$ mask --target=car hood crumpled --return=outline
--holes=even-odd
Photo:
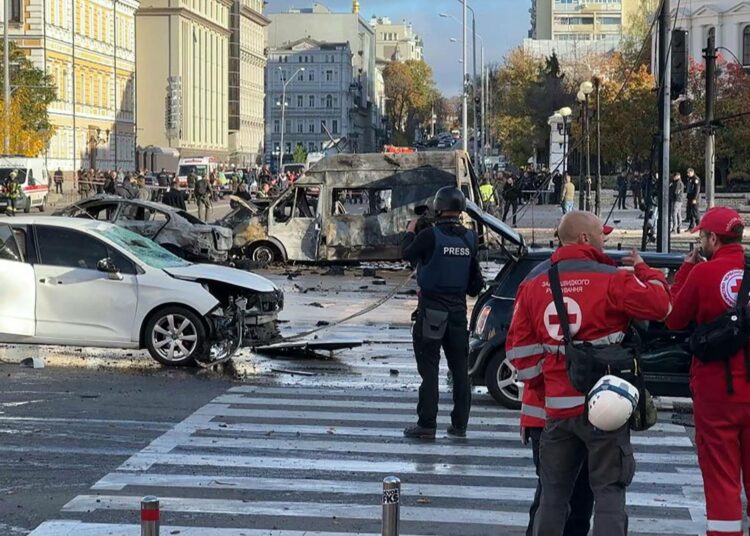
[[[210,280],[237,286],[258,292],[273,292],[278,290],[276,286],[269,280],[259,275],[249,272],[223,266],[204,264],[193,264],[188,266],[164,268],[164,271],[174,277],[181,279],[197,281],[198,280]]]

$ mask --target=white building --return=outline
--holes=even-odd
[[[300,146],[309,153],[322,151],[331,145],[331,139],[344,140],[350,152],[359,152],[359,144],[363,136],[362,126],[356,122],[357,110],[356,98],[358,90],[352,83],[352,52],[348,43],[323,43],[306,38],[277,49],[270,49],[266,79],[266,139],[267,157],[278,159],[282,130],[282,104],[283,87],[286,81],[284,120],[284,147],[285,161],[289,161],[296,147]]]
[[[418,61],[423,59],[424,46],[422,38],[414,32],[412,24],[404,20],[400,23],[394,23],[387,17],[379,17],[373,16],[370,21],[370,26],[374,29],[376,38],[376,56],[378,65],[382,67],[391,61],[404,61],[413,60]]]

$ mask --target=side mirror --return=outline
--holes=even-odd
[[[104,273],[108,274],[108,279],[119,281],[123,279],[123,277],[120,272],[118,268],[114,263],[110,257],[99,260],[97,264],[97,270]]]

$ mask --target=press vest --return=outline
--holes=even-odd
[[[417,279],[419,287],[423,292],[436,293],[466,294],[469,285],[471,263],[477,244],[476,236],[473,231],[468,231],[461,236],[445,233],[438,224],[433,229],[435,244],[432,256],[427,264],[420,264],[417,269],[418,273]]]

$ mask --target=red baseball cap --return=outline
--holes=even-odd
[[[614,227],[607,225],[603,225],[603,231],[604,235],[608,235],[610,234],[614,231]]]
[[[715,207],[710,209],[704,214],[699,223],[692,231],[697,232],[703,230],[714,233],[721,236],[734,236],[732,229],[738,225],[743,225],[742,219],[737,211],[728,207]]]

